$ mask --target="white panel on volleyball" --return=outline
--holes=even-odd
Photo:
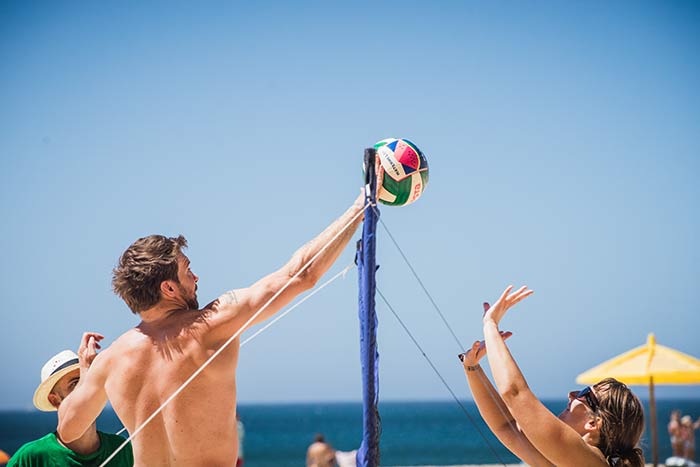
[[[380,188],[379,193],[379,199],[384,201],[388,203],[392,203],[396,200],[397,196],[393,194],[383,188]]]
[[[382,146],[377,150],[377,154],[379,155],[382,166],[385,170],[385,174],[398,181],[406,177],[406,174],[402,165],[395,157],[393,151],[386,146]]]

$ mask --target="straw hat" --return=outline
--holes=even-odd
[[[681,419],[681,423],[684,424],[691,424],[692,422],[692,417],[689,415],[684,415]]]
[[[64,376],[74,370],[79,369],[79,360],[77,355],[73,352],[69,350],[64,350],[54,356],[46,362],[41,371],[41,382],[34,393],[33,402],[35,407],[42,411],[56,411],[57,409],[49,402],[48,397],[56,383]]]

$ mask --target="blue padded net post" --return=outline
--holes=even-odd
[[[358,243],[357,260],[359,283],[359,301],[360,343],[363,389],[363,438],[357,454],[356,466],[361,467],[379,467],[379,452],[380,422],[378,410],[378,354],[376,342],[376,330],[378,322],[375,310],[375,290],[376,286],[375,273],[377,268],[375,255],[376,243],[376,229],[379,212],[373,206],[366,210],[364,220],[362,238]],[[366,202],[376,205],[376,182],[375,163],[376,151],[370,148],[365,150],[364,158],[365,172]]]

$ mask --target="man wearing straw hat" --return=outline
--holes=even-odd
[[[94,422],[81,437],[69,443],[63,442],[55,431],[39,439],[25,444],[11,458],[7,466],[26,467],[41,465],[62,466],[95,466],[105,460],[125,439],[119,436],[98,431]],[[102,339],[101,334],[86,332],[82,337],[78,355],[67,349],[55,355],[45,363],[41,371],[41,382],[34,393],[33,402],[36,408],[45,412],[56,411],[64,399],[73,391],[81,377],[87,370],[96,355],[96,351],[99,346],[98,341]],[[127,446],[111,461],[110,466],[120,467],[133,465],[133,456],[131,447]]]

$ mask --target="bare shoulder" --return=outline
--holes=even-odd
[[[605,467],[609,467],[610,465],[602,451],[597,447],[586,443],[587,447],[589,448],[584,455],[573,448],[570,452],[571,455],[564,461],[555,463],[557,465],[568,467],[568,466],[575,467],[582,465]]]
[[[605,456],[601,450],[598,447],[594,446],[590,446],[595,455],[598,459],[601,466],[605,466],[605,467],[609,466],[609,464]]]
[[[240,304],[239,296],[244,295],[244,291],[240,289],[235,290],[231,290],[221,295],[217,300],[218,305],[236,305]]]
[[[113,353],[127,352],[133,347],[137,346],[142,337],[142,333],[138,332],[136,328],[132,328],[124,333],[120,336],[106,349]]]
[[[133,330],[133,329],[126,332],[120,336],[113,342],[107,347],[98,353],[93,362],[91,368],[97,364],[102,365],[108,365],[114,356],[122,352],[128,340],[128,336]]]
[[[248,293],[247,289],[234,289],[221,294],[217,299],[205,306],[202,310],[203,317],[207,320],[230,319],[236,315],[247,306],[248,297]]]
[[[97,354],[90,368],[90,374],[94,369],[95,377],[100,379],[107,386],[111,386],[116,382],[123,381],[127,374],[131,374],[134,369],[141,368],[143,357],[149,353],[144,351],[145,345],[147,345],[145,336],[136,330],[132,328],[121,335],[107,347]]]
[[[93,364],[99,360],[101,365],[107,365],[112,366],[119,361],[122,361],[129,358],[127,357],[136,350],[138,350],[139,342],[143,340],[141,334],[132,328],[120,336],[106,348],[97,355]]]
[[[240,288],[227,291],[220,295],[215,301],[205,307],[215,313],[222,312],[235,312],[249,305],[250,297],[250,288]]]
[[[212,339],[213,342],[217,342],[231,334],[231,330],[243,325],[245,312],[248,308],[246,297],[246,289],[234,289],[221,294],[218,298],[204,307],[201,312],[199,321],[205,330],[207,340]]]

